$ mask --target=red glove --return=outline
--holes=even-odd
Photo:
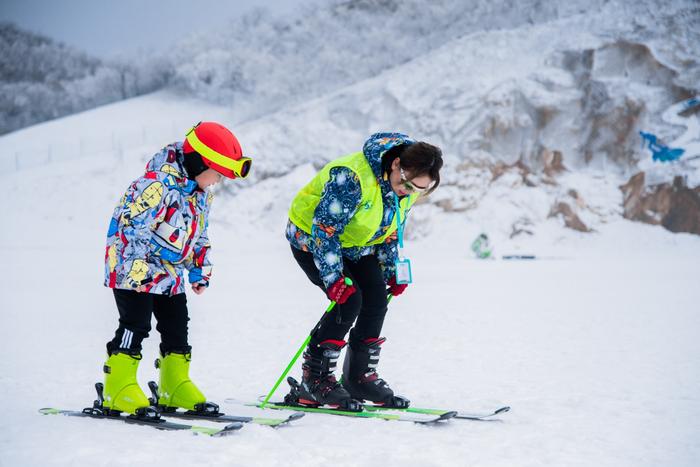
[[[346,277],[342,277],[335,282],[327,289],[327,294],[328,298],[334,301],[339,304],[345,303],[350,296],[355,293],[356,289],[354,285],[350,285],[346,284]]]
[[[396,279],[395,277],[391,277],[387,284],[387,285],[389,289],[389,293],[394,296],[397,296],[403,293],[404,291],[408,286],[408,284],[398,284],[396,283]]]

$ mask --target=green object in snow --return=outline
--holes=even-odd
[[[486,259],[491,256],[492,250],[488,237],[485,233],[481,233],[471,244],[471,249],[478,259]]]

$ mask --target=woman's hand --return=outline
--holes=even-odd
[[[356,288],[352,285],[352,281],[347,282],[345,277],[341,277],[327,289],[327,294],[328,298],[334,301],[338,304],[342,304],[346,302],[349,297],[356,291]]]
[[[396,279],[395,277],[391,277],[387,284],[389,291],[393,296],[397,296],[403,293],[407,287],[409,285],[407,284],[398,284],[396,283]]]

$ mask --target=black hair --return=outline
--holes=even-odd
[[[189,153],[184,153],[183,163],[186,173],[188,179],[194,180],[196,176],[200,175],[204,171],[209,168],[204,162],[200,154],[196,152],[191,152]]]
[[[442,151],[437,147],[425,142],[417,142],[412,144],[404,144],[392,147],[383,154],[382,159],[382,171],[388,176],[391,172],[391,166],[396,158],[400,158],[400,164],[401,168],[408,172],[411,177],[418,177],[424,175],[428,175],[433,182],[431,187],[425,194],[431,193],[437,188],[440,183],[440,170],[443,166]]]

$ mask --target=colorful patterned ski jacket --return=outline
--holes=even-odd
[[[154,294],[173,295],[184,293],[185,289],[183,274],[187,268],[189,282],[208,285],[212,268],[209,256],[210,246],[207,232],[209,211],[213,195],[198,188],[197,182],[187,178],[183,163],[182,143],[178,142],[165,147],[148,162],[144,175],[132,182],[115,209],[108,230],[105,258],[105,286],[112,288],[134,290],[140,287],[143,291]]]
[[[339,238],[358,207],[362,197],[361,187],[357,174],[347,167],[335,167],[330,172],[330,178],[325,186],[319,203],[314,212],[312,234],[308,234],[289,220],[286,229],[286,237],[292,246],[303,251],[312,251],[315,264],[319,270],[321,278],[327,288],[339,279],[343,274],[343,258],[355,261],[364,256],[375,254],[379,260],[385,282],[395,275],[398,254],[396,236],[392,236],[384,243],[372,246],[342,248]],[[385,233],[394,220],[395,208],[394,194],[389,181],[384,179],[381,167],[381,159],[383,154],[392,147],[404,144],[413,144],[414,140],[401,133],[378,133],[372,135],[363,145],[363,152],[372,169],[381,188],[383,199],[383,216],[379,229],[369,242],[377,239]]]

